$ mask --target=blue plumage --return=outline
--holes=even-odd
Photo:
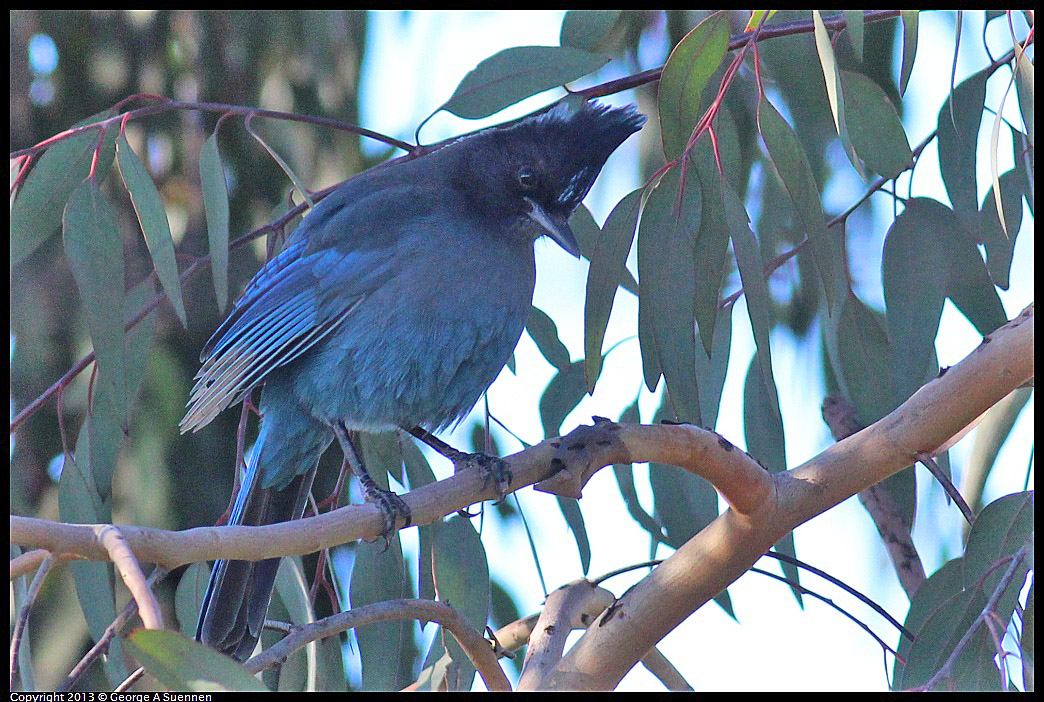
[[[336,436],[349,454],[348,430],[443,429],[464,418],[497,375],[517,344],[531,305],[535,274],[533,241],[546,233],[575,255],[579,252],[566,220],[587,193],[609,154],[645,121],[633,108],[615,109],[589,104],[574,109],[562,104],[538,116],[463,137],[423,157],[374,169],[351,179],[320,202],[289,237],[286,246],[253,279],[206,347],[181,431],[197,430],[251,389],[263,384],[260,429],[230,523],[265,524],[301,517],[319,457]],[[278,558],[260,562],[220,561],[215,565],[198,630],[199,639],[242,660],[250,655],[258,639],[272,591]]]

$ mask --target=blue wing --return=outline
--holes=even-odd
[[[323,201],[291,236],[288,245],[253,278],[231,312],[209,340],[200,358],[204,362],[196,377],[187,412],[180,425],[182,433],[197,430],[264,380],[267,373],[294,360],[337,328],[367,296],[394,275],[399,267],[395,257],[396,229],[408,224],[418,205],[399,207],[389,220],[359,215],[393,209],[403,194],[393,189],[380,191],[360,202],[351,202],[350,192],[335,192]],[[364,223],[368,221],[384,221],[384,232],[371,231]]]

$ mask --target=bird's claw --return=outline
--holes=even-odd
[[[389,548],[391,536],[397,531],[396,526],[400,517],[403,521],[403,527],[409,527],[412,522],[411,510],[398,494],[392,491],[383,489],[373,484],[364,487],[366,500],[374,504],[380,511],[384,519],[384,527],[380,535],[384,540],[384,552]]]
[[[491,483],[496,483],[498,498],[495,504],[500,504],[507,495],[513,477],[508,463],[504,459],[483,453],[467,453],[454,461],[455,472],[471,468],[477,468],[483,475],[483,489],[488,488]]]

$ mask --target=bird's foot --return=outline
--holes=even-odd
[[[376,505],[384,518],[384,527],[380,535],[385,541],[384,550],[389,547],[391,537],[397,530],[397,523],[401,517],[404,528],[412,524],[412,516],[410,508],[400,496],[394,492],[379,487],[367,473],[360,472],[359,479],[367,501]]]
[[[480,471],[483,477],[483,489],[488,488],[492,482],[496,485],[498,496],[498,505],[506,497],[513,478],[510,466],[504,459],[483,453],[470,453],[458,452],[458,455],[452,458],[455,472],[474,468]]]

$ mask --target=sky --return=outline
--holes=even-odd
[[[886,690],[883,655],[877,644],[847,618],[808,597],[802,612],[787,587],[750,572],[729,587],[738,622],[710,603],[669,634],[659,646],[697,690],[750,689]],[[374,12],[362,86],[361,125],[409,139],[417,123],[449,97],[461,78],[481,60],[510,45],[557,45],[562,12]],[[902,621],[908,605],[868,515],[854,497],[795,530],[798,556],[863,591]],[[772,336],[773,360],[786,432],[788,465],[793,468],[833,443],[818,414],[823,394],[817,333],[807,343],[779,331]],[[592,543],[591,576],[640,560],[649,551],[648,536],[629,519],[611,471],[602,469],[586,487],[580,504]],[[637,300],[623,291],[617,296],[604,348],[625,340],[608,358],[597,391],[565,419],[563,434],[596,413],[615,418],[632,401],[641,382],[640,359],[636,338]],[[906,129],[913,145],[934,128],[937,112],[949,91],[948,72],[953,49],[952,15],[921,13],[918,56],[906,95]],[[538,283],[533,303],[553,318],[573,360],[581,359],[586,263],[576,261],[549,242],[538,242]],[[517,376],[505,370],[488,392],[490,411],[530,443],[543,438],[537,408],[540,394],[554,373],[525,334],[516,351]],[[553,588],[582,576],[575,543],[553,497],[526,488],[518,494],[535,537],[547,586]],[[491,569],[511,591],[524,614],[539,610],[542,593],[523,530],[486,519],[483,536]],[[959,514],[943,505],[938,488],[921,467],[919,516],[914,535],[929,574],[961,549]],[[733,350],[716,430],[742,447],[742,383],[754,346],[743,302],[733,312]],[[613,155],[586,203],[600,223],[622,196],[638,185],[633,165],[638,153],[634,137]],[[995,473],[986,488],[989,499],[1022,489],[1032,438],[1033,405],[1028,404],[998,460],[1010,466]],[[421,140],[428,143],[525,114],[558,98],[562,91],[549,91],[484,120],[470,122],[442,112],[425,126]],[[936,346],[941,366],[956,364],[980,342],[972,326],[947,302]],[[1025,230],[1018,240],[1010,290],[1000,294],[1010,319],[1032,300],[1033,236]],[[874,197],[873,236],[863,238],[865,249],[853,251],[869,274],[879,276],[881,238],[892,218],[891,204]],[[957,81],[985,65],[981,40],[982,13],[966,13]],[[847,606],[893,646],[898,636],[890,626],[831,585],[805,573],[803,583]],[[913,184],[913,193],[949,202],[938,176],[935,144],[926,149]],[[865,189],[863,183],[841,181],[824,189],[827,204],[849,202]],[[661,684],[639,665],[624,678],[620,690],[662,690]],[[986,117],[980,139],[980,197],[989,188],[988,138],[992,120]],[[627,73],[616,61],[577,85],[596,85]],[[859,291],[868,303],[883,309],[879,278],[866,281]],[[647,468],[636,466],[635,477],[644,506],[652,511]],[[995,56],[1010,48],[997,20],[987,33]],[[664,63],[653,42],[642,43],[643,69]],[[954,449],[953,463],[958,473],[974,441],[974,432]],[[987,104],[998,105],[1008,74],[990,81]],[[643,390],[642,419],[649,422],[659,397]],[[619,595],[641,575],[612,579],[607,585]],[[522,447],[503,432],[495,432],[505,454]],[[615,105],[634,102],[633,94],[624,93],[605,99]],[[1020,124],[1013,94],[1004,113]],[[438,475],[448,475],[449,467],[437,457],[431,460]],[[452,439],[466,445],[469,422]],[[945,56],[945,81],[935,56]],[[778,573],[778,566],[763,561],[757,565]],[[403,531],[407,549],[416,536]],[[637,273],[634,249],[628,267]],[[903,176],[899,192],[907,192],[907,176]],[[670,549],[660,546],[658,557],[669,555]]]

